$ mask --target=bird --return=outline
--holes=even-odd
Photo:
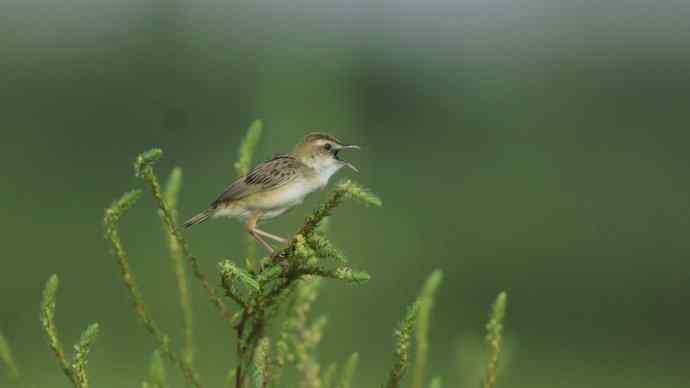
[[[335,137],[325,133],[314,132],[306,135],[301,143],[297,144],[289,154],[279,154],[268,160],[253,167],[249,172],[232,183],[204,210],[192,217],[184,223],[185,229],[213,218],[229,218],[243,221],[247,232],[273,256],[275,250],[264,238],[270,239],[282,244],[289,245],[289,240],[262,230],[257,227],[260,222],[272,219],[301,204],[307,195],[326,186],[330,178],[343,167],[348,167],[358,173],[358,169],[339,155],[341,151],[351,149],[359,150],[360,146],[343,143]]]

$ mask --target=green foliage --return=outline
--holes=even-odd
[[[332,385],[334,381],[337,370],[337,364],[333,363],[326,368],[326,370],[323,375],[322,382],[322,388],[332,388]]]
[[[127,192],[106,210],[104,216],[105,237],[111,245],[120,270],[120,274],[137,316],[154,340],[157,349],[153,354],[147,380],[141,383],[143,388],[164,388],[168,386],[163,357],[167,357],[181,372],[187,385],[198,388],[203,387],[192,363],[194,353],[192,312],[184,261],[190,265],[191,271],[234,334],[236,342],[236,365],[227,372],[224,387],[245,388],[252,383],[257,388],[280,387],[284,368],[294,367],[299,377],[298,386],[302,388],[351,388],[359,358],[357,353],[352,354],[345,363],[336,384],[337,367],[332,363],[323,374],[316,354],[327,323],[327,317],[310,318],[310,314],[324,279],[333,279],[351,283],[361,283],[371,279],[368,273],[351,268],[344,254],[328,240],[326,223],[333,212],[347,199],[354,199],[367,205],[382,206],[382,201],[368,190],[351,181],[339,183],[323,203],[310,215],[285,248],[272,256],[255,263],[251,253],[244,268],[228,259],[218,264],[220,283],[227,301],[201,270],[178,226],[177,202],[182,182],[182,169],[173,168],[163,191],[153,166],[162,156],[162,150],[154,149],[137,156],[134,165],[135,175],[144,181],[154,198],[167,240],[182,312],[185,343],[181,353],[175,349],[169,336],[162,330],[149,311],[130,267],[130,260],[118,231],[122,216],[141,196],[140,189]],[[430,316],[436,291],[441,283],[441,271],[435,271],[427,280],[417,300],[409,309],[394,334],[395,340],[394,364],[388,377],[387,388],[398,388],[409,366],[412,333],[416,329],[417,348],[413,388],[423,388],[428,349]],[[46,284],[41,305],[41,322],[49,344],[65,374],[76,388],[89,388],[89,380],[86,373],[87,357],[99,329],[98,324],[92,324],[82,333],[71,362],[67,361],[55,323],[55,306],[58,278],[54,274]],[[490,353],[485,388],[493,388],[500,348],[506,297],[502,292],[494,305],[487,328]],[[240,148],[240,159],[235,165],[238,175],[246,174],[251,164],[252,155],[261,133],[261,121],[254,121]],[[6,340],[0,334],[0,358],[7,367],[12,378],[19,378],[19,373]],[[429,388],[441,388],[441,379],[434,378]],[[273,337],[267,329],[272,324],[279,328]],[[231,313],[228,303],[235,303],[236,309]]]
[[[221,275],[223,279],[227,279],[232,282],[235,280],[239,281],[242,285],[255,291],[260,291],[260,287],[259,282],[255,279],[248,273],[228,260],[226,260],[219,263],[219,267]]]
[[[99,333],[99,325],[95,323],[89,326],[82,334],[78,343],[75,347],[75,352],[72,363],[72,368],[75,379],[79,382],[80,386],[87,387],[89,386],[88,376],[87,376],[86,371],[87,357],[92,345]]]
[[[142,388],[165,388],[168,386],[167,383],[166,372],[163,358],[159,350],[155,350],[152,355],[149,368],[148,377],[147,381],[142,383]]]
[[[419,310],[419,302],[415,302],[409,309],[405,317],[400,323],[394,334],[395,342],[396,346],[395,351],[395,362],[393,367],[390,372],[388,382],[386,385],[387,388],[394,388],[398,387],[404,375],[409,363],[409,353],[411,333],[413,329]]]
[[[308,274],[317,275],[328,278],[336,279],[353,283],[361,283],[370,280],[371,276],[367,273],[363,271],[358,271],[348,267],[339,267],[331,269],[316,266],[305,269]]]
[[[255,120],[250,126],[238,149],[239,159],[234,165],[237,176],[240,177],[244,176],[248,173],[252,166],[253,155],[261,137],[263,125],[261,120]],[[254,268],[254,259],[256,255],[256,245],[254,240],[250,235],[246,236],[248,250],[247,251],[246,266],[252,269]]]
[[[350,198],[356,199],[366,204],[381,206],[382,204],[381,200],[373,194],[355,183],[348,180],[337,185],[335,189],[325,203],[315,210],[307,219],[304,225],[297,234],[303,236],[307,239],[319,228],[322,221],[331,215],[333,210],[342,204],[345,199]],[[287,256],[287,250],[285,250],[276,257],[280,258]]]
[[[148,315],[145,308],[143,300],[129,268],[129,259],[119,236],[118,227],[120,219],[127,209],[133,206],[140,196],[141,191],[131,191],[126,193],[119,199],[113,202],[110,208],[106,209],[104,219],[106,240],[109,240],[113,247],[113,253],[117,257],[123,280],[137,311],[145,326],[152,332],[158,332],[157,328]]]
[[[44,287],[43,296],[40,307],[40,317],[44,332],[48,340],[49,345],[56,357],[60,366],[64,373],[73,385],[77,388],[89,388],[90,386],[88,377],[86,371],[87,357],[94,340],[98,334],[99,325],[95,323],[90,325],[82,334],[78,343],[74,346],[75,352],[71,363],[68,362],[55,324],[56,296],[59,285],[58,277],[54,274],[49,279]]]
[[[315,230],[305,241],[309,248],[313,251],[316,256],[324,258],[332,258],[339,264],[346,265],[348,261],[345,255],[340,252],[319,230]]]
[[[72,374],[72,370],[66,358],[62,344],[59,339],[57,329],[55,324],[56,296],[59,284],[59,278],[54,273],[48,280],[44,288],[43,295],[40,307],[40,316],[43,329],[48,341],[49,346],[55,355],[61,368],[67,377],[73,382],[75,386],[78,386]]]
[[[156,162],[162,157],[163,153],[161,149],[154,148],[145,152],[141,154],[135,159],[134,166],[135,176],[140,178],[144,178],[148,175],[152,173],[152,165]]]
[[[337,388],[351,388],[351,384],[359,359],[359,353],[353,353],[346,362]]]
[[[239,155],[239,159],[234,166],[238,176],[243,176],[247,174],[252,166],[252,160],[254,151],[260,139],[263,125],[261,120],[255,120],[250,126],[245,136],[238,149]]]
[[[181,192],[181,188],[183,177],[183,173],[181,167],[174,167],[169,176],[167,182],[165,186],[164,197],[170,207],[173,214],[173,218],[177,220],[177,203],[180,190]]]
[[[190,254],[188,246],[177,226],[175,203],[182,173],[173,173],[167,187],[166,194],[162,192],[152,165],[162,157],[161,150],[151,150],[140,155],[135,161],[135,174],[147,183],[159,208],[159,213],[169,236],[172,256],[177,253],[188,260],[195,276],[200,280],[210,299],[232,326],[237,336],[237,351],[239,362],[234,371],[235,387],[243,387],[249,365],[254,362],[259,341],[270,318],[288,293],[309,276],[326,277],[351,282],[361,282],[369,279],[369,275],[346,266],[344,256],[328,241],[319,228],[321,221],[347,198],[359,199],[365,203],[380,204],[379,200],[366,190],[351,182],[340,184],[325,204],[316,210],[293,239],[291,245],[256,268],[249,259],[245,270],[227,259],[219,264],[221,283],[227,296],[240,307],[240,311],[231,315],[224,301],[220,299],[198,266],[196,258]],[[318,364],[312,363],[309,347],[316,347],[326,320],[321,318],[308,327],[303,320],[293,329],[302,340],[299,344],[293,340],[293,344],[306,376],[318,387]],[[251,163],[252,155],[261,131],[261,122],[254,122],[240,149],[240,159],[236,166],[238,173],[246,173]],[[285,357],[289,352],[285,337],[276,342],[276,368],[270,380],[278,382],[280,374],[280,369],[285,366]],[[332,268],[321,261],[330,257],[341,265]],[[147,325],[154,338],[160,332],[155,325]],[[152,321],[147,313],[140,315],[144,321]],[[183,362],[182,367],[191,368],[190,362]],[[261,384],[268,384],[269,379],[264,379]],[[142,301],[140,310],[146,312]]]
[[[316,253],[307,242],[305,236],[301,234],[297,234],[293,240],[294,253],[295,257],[308,264],[309,259],[315,258]]]
[[[141,154],[137,157],[134,165],[135,175],[144,180],[149,187],[160,212],[162,221],[169,234],[173,236],[182,255],[186,257],[192,269],[194,276],[200,281],[213,305],[217,307],[223,318],[230,322],[231,315],[222,299],[217,295],[215,290],[208,282],[206,275],[202,273],[198,264],[198,260],[190,252],[187,243],[177,227],[173,212],[162,193],[160,184],[153,168],[153,164],[162,157],[162,151],[159,149],[152,149]]]
[[[429,388],[442,388],[442,381],[441,379],[437,377],[438,378],[434,378],[429,386]]]
[[[225,388],[229,388],[233,387],[235,380],[236,370],[233,368],[226,373],[223,386]]]
[[[165,215],[162,210],[159,210],[159,215],[163,223],[164,229],[168,244],[171,261],[175,275],[182,315],[183,326],[185,335],[185,341],[184,358],[190,365],[193,361],[194,349],[193,317],[186,272],[184,264],[184,254],[180,245],[177,240],[176,236],[171,232],[170,228],[166,228]],[[178,211],[177,204],[183,176],[181,168],[177,167],[171,171],[165,187],[164,198],[170,209],[170,214],[174,224],[178,224]]]
[[[0,361],[6,369],[10,381],[15,382],[19,381],[21,376],[20,372],[17,366],[12,353],[11,348],[8,342],[2,332],[0,332]]]
[[[115,201],[111,207],[106,210],[104,220],[106,232],[106,238],[112,244],[114,253],[118,261],[122,279],[133,303],[135,311],[147,330],[154,338],[162,352],[179,367],[188,383],[195,387],[202,387],[199,378],[188,361],[187,361],[171,348],[170,337],[161,330],[148,311],[130,268],[128,255],[120,239],[118,229],[119,221],[124,212],[131,207],[139,196],[139,192],[130,192],[123,195],[120,199]],[[149,166],[137,164],[137,168],[144,172],[150,178],[153,173]],[[141,156],[137,159],[151,160]]]
[[[491,388],[495,385],[497,378],[497,372],[499,356],[501,347],[503,328],[503,321],[505,314],[507,303],[507,296],[506,292],[501,292],[497,297],[490,312],[489,321],[486,327],[487,332],[486,339],[489,349],[489,355],[486,376],[483,384],[483,388]]]
[[[318,362],[313,356],[313,352],[321,339],[326,321],[325,317],[320,318],[310,325],[308,316],[311,309],[318,296],[322,280],[318,278],[311,278],[300,282],[296,287],[295,294],[290,307],[290,311],[283,325],[280,337],[293,350],[297,369],[301,376],[300,386],[304,388],[320,387],[321,383],[319,372],[320,368]]]
[[[365,204],[376,206],[382,206],[382,200],[377,196],[368,190],[349,180],[347,180],[337,185],[337,190],[345,194],[346,197],[353,198],[358,200]]]
[[[271,381],[271,350],[269,338],[263,337],[258,343],[254,357],[254,380],[256,388],[267,388]]]
[[[119,221],[122,215],[126,211],[137,202],[141,195],[141,190],[133,190],[126,193],[119,199],[113,202],[113,204],[106,210],[104,220],[106,236],[109,239],[117,233],[116,229]]]
[[[419,308],[419,313],[416,326],[416,355],[412,388],[422,388],[424,384],[426,363],[429,346],[429,327],[431,310],[433,306],[436,292],[440,285],[442,278],[442,272],[439,270],[435,270],[426,281],[418,298]]]

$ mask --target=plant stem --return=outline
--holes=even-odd
[[[114,202],[112,206],[106,210],[105,220],[106,236],[112,245],[116,257],[117,257],[123,281],[134,305],[135,311],[147,330],[154,338],[160,347],[161,351],[165,353],[171,361],[179,367],[188,383],[197,388],[202,386],[197,375],[187,361],[170,348],[170,338],[161,331],[156,323],[148,312],[133,275],[130,269],[128,256],[120,239],[117,227],[121,216],[127,209],[133,205],[142,192],[134,191],[125,194],[120,200]]]
[[[498,368],[498,363],[501,347],[503,328],[503,320],[505,316],[507,301],[507,296],[506,292],[501,292],[497,297],[492,307],[488,324],[486,326],[487,331],[486,340],[489,347],[489,355],[486,376],[483,384],[483,388],[492,388],[496,384]]]
[[[19,370],[14,359],[11,349],[8,342],[2,332],[0,330],[0,360],[5,366],[7,368],[10,381],[20,381],[21,375]]]
[[[54,273],[46,283],[43,293],[40,314],[44,332],[48,340],[48,344],[54,353],[62,370],[75,387],[79,388],[79,384],[74,375],[71,367],[65,355],[63,347],[58,335],[57,329],[54,321],[56,305],[56,295],[59,283],[58,277]]]
[[[442,280],[442,272],[439,270],[435,270],[426,281],[418,298],[419,306],[418,317],[416,323],[416,346],[414,371],[412,388],[422,388],[424,384],[428,351],[429,347],[429,327],[431,311],[434,302],[435,294]]]
[[[159,210],[159,215],[163,224],[165,234],[168,241],[168,245],[180,301],[180,306],[182,313],[185,342],[185,359],[191,364],[193,363],[194,349],[193,318],[191,304],[189,294],[189,288],[185,271],[184,260],[183,253],[175,237],[166,226],[163,213]],[[182,181],[182,168],[176,167],[171,172],[166,185],[164,196],[168,204],[174,223],[177,223],[178,217],[177,200]]]
[[[183,254],[189,262],[194,275],[201,283],[213,305],[217,308],[223,317],[231,324],[231,314],[223,301],[217,294],[215,290],[209,283],[206,276],[201,270],[196,257],[192,256],[187,243],[177,227],[173,218],[171,211],[162,194],[160,185],[152,167],[153,163],[159,159],[162,155],[162,151],[155,149],[139,155],[135,163],[135,174],[143,179],[147,183],[162,214],[162,219],[170,234],[174,236]]]

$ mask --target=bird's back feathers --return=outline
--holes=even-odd
[[[221,204],[238,200],[259,192],[263,192],[276,189],[298,178],[300,174],[300,168],[304,166],[300,161],[288,155],[278,155],[272,159],[262,163],[253,168],[246,176],[237,180],[227,187],[211,205],[212,208],[216,208]]]

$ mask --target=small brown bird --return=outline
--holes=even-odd
[[[225,189],[216,200],[211,203],[209,208],[193,217],[183,224],[187,228],[205,221],[210,218],[222,217],[235,218],[245,221],[247,232],[271,254],[275,251],[262,237],[268,238],[284,244],[289,244],[289,240],[269,233],[257,228],[259,222],[277,217],[297,205],[301,204],[306,196],[316,190],[324,187],[332,176],[342,167],[347,166],[358,172],[354,165],[339,158],[339,152],[345,149],[360,149],[355,145],[345,145],[333,136],[321,133],[311,133],[306,136],[303,142],[295,146],[291,153],[277,156],[256,166],[245,176],[238,179]]]

